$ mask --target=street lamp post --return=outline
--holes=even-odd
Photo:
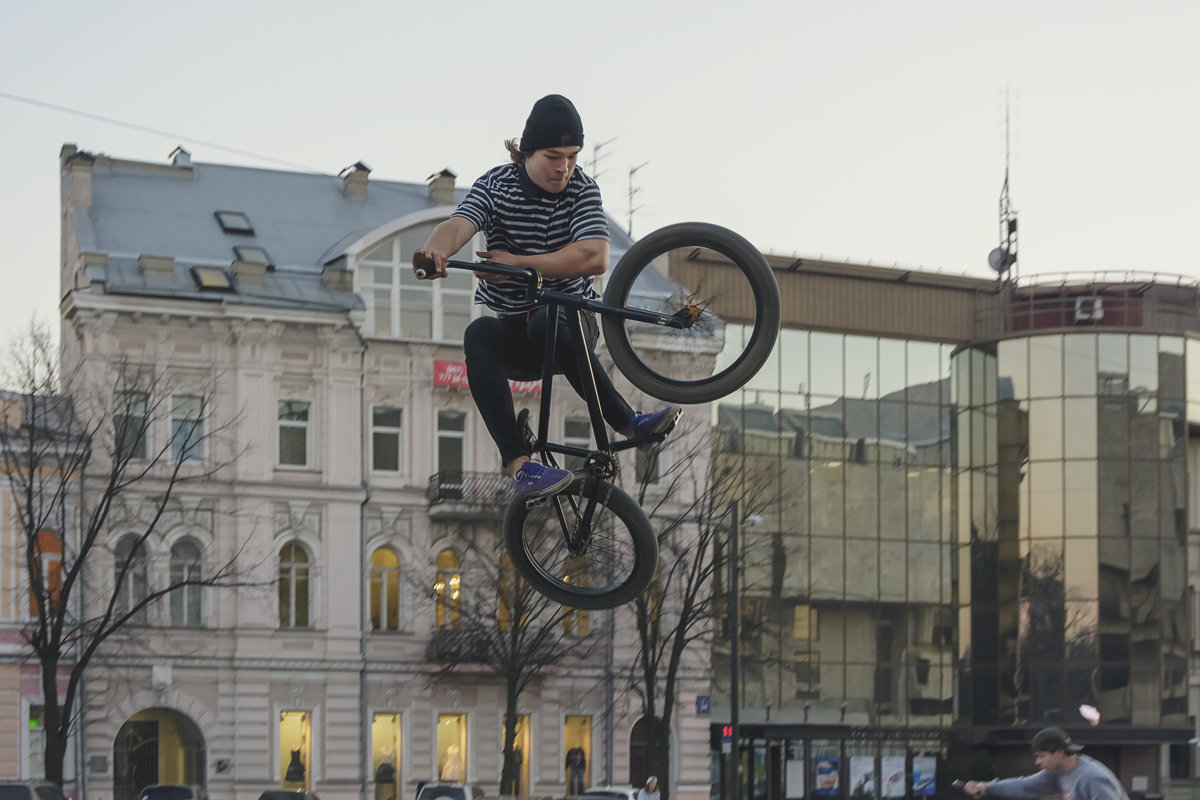
[[[729,791],[727,800],[737,800],[740,796],[740,636],[739,574],[740,501],[734,500],[730,502],[729,549],[729,630],[731,638],[730,691],[731,762],[728,769]]]

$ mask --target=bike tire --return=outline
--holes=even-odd
[[[534,589],[557,603],[584,610],[600,610],[617,607],[636,598],[646,590],[657,569],[658,543],[648,519],[633,499],[607,481],[599,480],[592,539],[585,552],[573,556],[568,551],[561,523],[555,509],[564,509],[569,518],[573,513],[570,508],[586,502],[585,489],[592,478],[577,478],[563,492],[530,505],[528,498],[517,496],[509,504],[504,515],[503,532],[506,549],[515,569]]]
[[[684,331],[641,323],[628,322],[612,315],[601,316],[606,346],[618,370],[638,389],[664,401],[688,404],[709,402],[728,395],[744,386],[768,359],[777,339],[781,317],[779,289],[773,273],[762,254],[747,240],[727,228],[707,223],[689,222],[663,227],[635,243],[623,256],[608,279],[602,302],[613,306],[646,308],[649,303],[662,306],[651,310],[669,313],[702,296],[698,287],[689,287],[695,296],[661,296],[664,277],[651,263],[669,250],[707,248],[724,255],[740,270],[742,278],[732,281],[725,275],[722,291],[749,310],[753,318],[746,323],[739,343],[725,337],[725,323],[705,308],[696,324]],[[694,349],[711,354],[719,328],[724,346],[712,374],[683,374],[691,366],[684,356],[690,349],[683,339],[707,337],[707,346]],[[648,269],[658,274],[647,283],[659,283],[658,297],[637,296],[635,286]],[[749,304],[741,295],[753,296]],[[668,373],[673,367],[679,374]]]

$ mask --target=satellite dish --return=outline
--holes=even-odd
[[[1008,270],[1012,265],[1015,260],[1010,252],[1003,248],[999,247],[992,250],[988,256],[988,264],[996,273],[1002,273]]]

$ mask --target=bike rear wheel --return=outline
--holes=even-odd
[[[768,359],[777,338],[781,319],[778,287],[771,269],[760,252],[742,236],[717,225],[693,222],[671,225],[654,232],[634,244],[619,261],[608,280],[602,300],[608,305],[690,316],[695,321],[681,329],[624,320],[608,314],[602,317],[605,342],[616,366],[637,388],[664,401],[691,404],[707,402],[726,396],[745,385]],[[706,249],[724,256],[732,264],[706,263]]]
[[[657,540],[645,515],[632,498],[606,481],[597,480],[596,498],[588,534],[571,553],[567,538],[577,532],[580,520],[589,501],[591,478],[577,478],[565,491],[530,505],[528,498],[515,497],[506,508],[503,529],[506,548],[515,569],[533,588],[556,602],[579,609],[596,610],[616,607],[632,600],[645,591],[657,569],[658,551]]]

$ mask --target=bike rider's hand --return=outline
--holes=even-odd
[[[501,250],[486,250],[484,251],[476,251],[475,255],[482,260],[488,262],[512,266],[517,266],[511,253]],[[474,272],[475,276],[481,280],[493,282],[501,282],[509,280],[508,276],[499,275],[491,273]]]
[[[425,270],[427,279],[445,278],[447,274],[447,263],[449,259],[448,255],[438,250],[432,249],[416,250],[412,258],[414,272],[419,269]]]
[[[990,785],[990,781],[967,781],[964,787],[964,791],[975,798],[981,797],[987,790]]]

